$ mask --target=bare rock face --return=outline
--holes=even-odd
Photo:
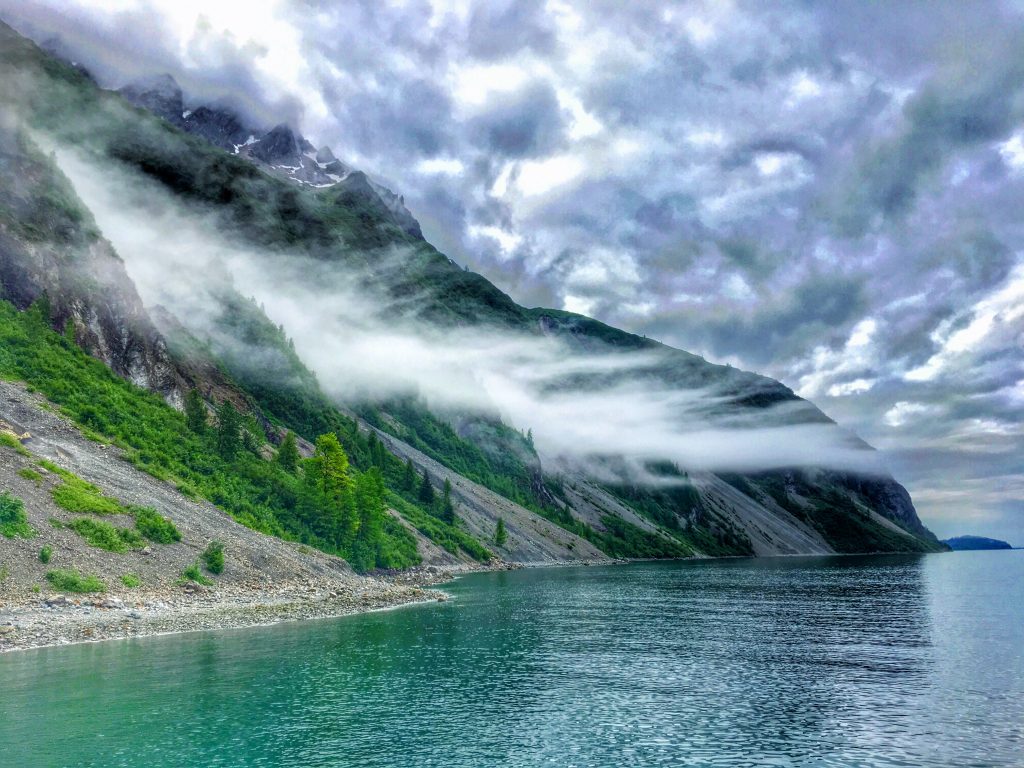
[[[282,124],[277,126],[259,140],[252,150],[251,155],[271,165],[285,164],[296,165],[301,164],[299,142],[294,133],[287,125]]]
[[[130,84],[118,91],[125,99],[139,107],[149,110],[158,116],[175,124],[180,124],[183,119],[184,106],[182,90],[176,81],[169,75],[165,74]]]
[[[0,128],[0,297],[21,309],[43,301],[55,330],[71,334],[79,345],[124,378],[163,395],[172,402],[179,402],[183,385],[163,339],[151,322],[120,258],[98,232],[90,214],[81,205],[65,176],[17,130]]]
[[[251,134],[234,113],[223,109],[200,106],[193,111],[186,113],[180,126],[185,130],[204,139],[212,144],[228,151],[235,151],[238,146],[243,145]]]

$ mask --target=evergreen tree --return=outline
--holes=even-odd
[[[372,465],[384,469],[386,460],[386,451],[381,441],[374,432],[371,432],[367,441],[370,460]]]
[[[407,492],[411,492],[416,487],[416,472],[411,458],[409,458],[405,466],[404,474],[401,485],[402,489]]]
[[[295,474],[297,470],[300,456],[297,447],[296,437],[294,433],[289,430],[283,439],[276,453],[276,463],[283,469],[291,474]]]
[[[498,547],[504,547],[507,542],[507,538],[508,538],[505,524],[503,518],[499,517],[494,536],[494,544]]]
[[[451,485],[450,480],[446,477],[443,488],[442,505],[442,519],[451,524],[455,524],[455,515],[453,503],[451,497]]]
[[[434,505],[436,498],[435,492],[428,472],[424,470],[418,493],[418,497],[421,502],[429,507]]]
[[[217,415],[218,419],[217,438],[217,445],[218,453],[227,461],[231,461],[236,457],[241,445],[240,431],[241,419],[240,415],[232,403],[225,399],[218,408]]]
[[[340,551],[346,550],[352,543],[358,530],[359,520],[353,495],[353,481],[349,473],[349,461],[335,433],[326,433],[317,439],[314,455],[306,463],[306,485],[320,500],[320,510],[314,519],[307,521],[318,536],[330,542]]]
[[[373,467],[357,476],[355,483],[356,505],[359,517],[359,527],[358,534],[350,555],[350,563],[359,571],[369,570],[381,564],[381,553],[384,535],[384,523],[386,512],[385,495],[386,491],[382,474],[378,468]]]
[[[201,435],[206,433],[207,429],[207,410],[199,391],[195,388],[191,388],[186,396],[185,403],[185,415],[188,428],[194,433]]]

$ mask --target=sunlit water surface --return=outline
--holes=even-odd
[[[536,570],[471,576],[449,586],[453,601],[343,619],[47,649],[0,656],[0,765],[7,766],[679,766],[1023,766],[1024,755],[1024,551],[921,556],[744,560]]]

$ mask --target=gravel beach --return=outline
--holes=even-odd
[[[334,617],[424,602],[447,600],[445,593],[412,585],[401,585],[375,579],[366,579],[366,583],[357,587],[344,587],[330,581],[310,581],[271,588],[234,586],[211,590],[192,584],[138,595],[130,594],[70,595],[55,593],[5,601],[0,607],[0,653],[33,648],[152,635],[255,626],[307,619]]]

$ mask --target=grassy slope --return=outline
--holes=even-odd
[[[37,308],[21,313],[5,302],[0,302],[0,377],[26,382],[59,406],[62,412],[91,434],[121,446],[132,464],[154,476],[174,482],[187,495],[202,497],[218,505],[240,522],[262,532],[304,542],[331,551],[298,515],[295,508],[300,492],[299,479],[251,452],[241,451],[233,462],[222,459],[213,448],[212,441],[189,432],[183,416],[157,396],[120,379],[104,365],[85,354],[63,337],[51,331]],[[418,561],[413,540],[396,521],[386,531],[385,567],[405,567]]]

